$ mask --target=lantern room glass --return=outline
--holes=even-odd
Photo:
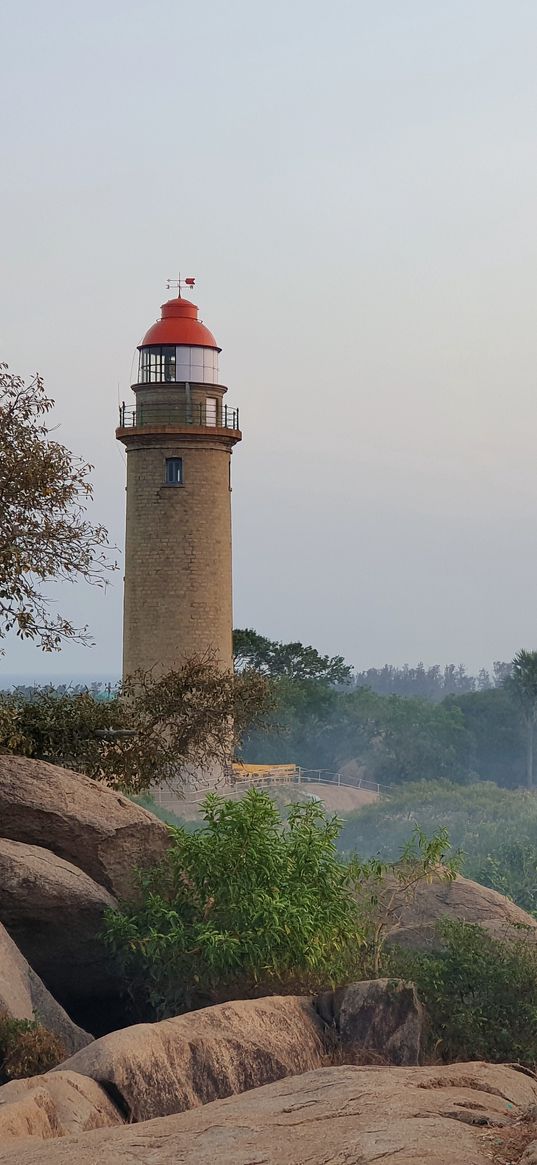
[[[138,380],[138,384],[159,383],[195,383],[218,384],[218,353],[216,349],[184,345],[186,346],[150,346],[140,349]]]

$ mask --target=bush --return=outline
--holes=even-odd
[[[390,973],[401,974],[415,982],[419,994],[427,1009],[430,1023],[430,1054],[447,1062],[484,1059],[493,1062],[518,1062],[534,1069],[537,1065],[537,948],[522,927],[518,941],[495,939],[477,925],[456,921],[443,921],[437,926],[443,946],[438,952],[414,954],[395,952],[390,957]]]
[[[8,1013],[0,1013],[0,1077],[3,1083],[12,1080],[40,1074],[53,1068],[67,1058],[67,1053],[60,1040],[38,1021],[36,1017],[32,1020],[12,1018]]]
[[[452,844],[463,851],[462,872],[467,876],[508,896],[524,909],[537,915],[537,798],[534,793],[502,789],[488,781],[464,787],[451,782],[430,782],[422,781],[393,792],[390,797],[347,815],[338,843],[343,853],[357,849],[367,856],[378,854],[383,861],[396,860],[411,829],[418,824],[428,833],[446,827]]]
[[[269,794],[252,789],[238,802],[227,801],[211,793],[203,804],[204,825],[193,834],[181,828],[171,830],[172,844],[160,866],[139,874],[140,896],[138,903],[107,914],[104,939],[117,959],[131,993],[142,1006],[142,1014],[170,1015],[222,999],[273,993],[307,993],[350,981],[377,965],[389,925],[395,890],[392,883],[386,892],[381,884],[387,868],[377,861],[361,863],[354,857],[344,862],[335,848],[341,822],[336,818],[327,819],[323,807],[314,802],[289,805],[285,823]],[[399,893],[411,892],[417,881],[435,872],[447,839],[443,834],[429,842],[421,833],[407,848],[402,862],[389,869]]]
[[[348,977],[357,966],[364,939],[354,895],[354,868],[338,858],[334,843],[340,826],[336,819],[327,820],[317,804],[293,805],[285,828],[270,797],[253,789],[235,804],[210,793],[204,803],[204,827],[194,833],[172,828],[172,844],[160,866],[140,874],[141,903],[107,915],[105,939],[118,959],[136,997],[145,996],[153,1012],[161,1017],[225,998],[271,993],[315,990]]]

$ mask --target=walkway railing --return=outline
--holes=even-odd
[[[119,409],[119,428],[129,428],[151,426],[193,426],[207,428],[222,428],[235,431],[239,430],[239,409],[223,404],[215,410],[213,406],[209,408],[205,402],[193,402],[189,404],[153,403],[146,403],[133,406],[121,405]]]
[[[225,787],[225,797],[242,794],[247,788],[262,788],[280,785],[296,784],[301,785],[310,784],[361,790],[383,795],[389,794],[391,787],[360,777],[352,779],[340,773],[327,770],[307,770],[295,765],[248,765],[233,764],[234,783]],[[210,789],[200,790],[196,797],[184,799],[184,803],[190,805],[201,803]],[[166,794],[164,790],[156,789],[153,795],[158,804],[166,805]],[[178,800],[168,793],[168,800]]]

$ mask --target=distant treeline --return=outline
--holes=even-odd
[[[8,691],[13,694],[29,701],[39,693],[47,692],[58,697],[88,694],[97,699],[112,699],[119,686],[109,681],[93,681],[88,683],[79,682],[74,683],[19,684],[13,685],[8,689],[0,686],[0,694],[4,694]]]
[[[272,725],[250,733],[244,743],[243,759],[255,763],[295,763],[304,768],[354,772],[386,785],[419,780],[447,780],[464,783],[484,780],[515,787],[525,783],[526,719],[510,682],[512,663],[495,662],[491,673],[484,668],[474,677],[461,665],[386,667],[353,673],[341,656],[322,656],[311,646],[273,642],[250,628],[234,632],[234,647],[237,666],[258,669],[271,678],[277,703]]]
[[[421,662],[414,666],[406,664],[400,667],[387,664],[380,668],[371,668],[354,674],[354,682],[357,687],[367,687],[378,695],[394,695],[423,698],[437,703],[447,696],[483,691],[501,687],[505,680],[511,674],[511,663],[495,661],[491,672],[482,667],[476,676],[469,674],[464,665],[447,664],[443,667],[437,664],[427,668]]]

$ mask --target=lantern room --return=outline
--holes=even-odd
[[[138,378],[137,385],[186,383],[218,385],[218,355],[221,350],[211,332],[198,318],[198,307],[179,295],[161,306],[161,318],[147,332],[138,348],[139,353]]]
[[[193,428],[231,432],[235,434],[234,440],[240,440],[238,409],[223,403],[227,388],[219,382],[218,358],[221,350],[211,332],[199,318],[197,305],[182,297],[179,283],[179,294],[161,306],[161,318],[151,326],[138,346],[139,357],[137,379],[131,386],[136,398],[136,406],[121,404],[118,434],[128,431],[132,437],[141,430],[169,428],[192,432]]]

